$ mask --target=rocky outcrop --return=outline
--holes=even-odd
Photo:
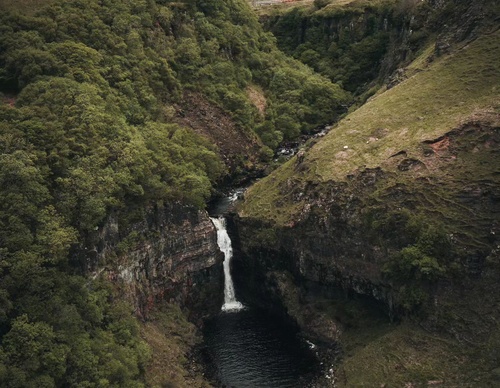
[[[242,243],[242,254],[239,260],[235,260],[235,266],[240,266],[234,273],[245,274],[238,279],[244,289],[251,294],[256,293],[252,284],[270,284],[268,276],[261,275],[273,271],[287,271],[293,274],[299,286],[326,288],[340,288],[350,292],[368,295],[376,299],[385,301],[391,307],[390,287],[382,282],[382,267],[387,251],[371,244],[365,222],[364,211],[359,190],[355,196],[347,184],[331,182],[328,193],[313,194],[314,187],[304,190],[302,196],[307,195],[310,200],[297,221],[291,227],[277,228],[258,221],[238,218],[237,222]],[[372,190],[377,182],[385,174],[379,169],[362,171],[352,178],[367,193]],[[264,300],[270,300],[269,294]],[[254,231],[260,229],[259,234]]]
[[[208,139],[211,143],[217,146],[218,153],[226,166],[230,177],[233,181],[241,180],[245,180],[245,175],[251,176],[255,174],[259,175],[262,168],[261,163],[262,144],[255,134],[246,131],[226,112],[221,108],[212,103],[199,93],[189,92],[184,92],[182,104],[176,107],[176,114],[174,118],[175,122],[185,127],[189,127],[194,131]]]
[[[114,282],[136,308],[136,314],[141,317],[147,317],[149,311],[163,302],[174,303],[188,308],[192,319],[196,320],[219,310],[222,304],[223,292],[223,255],[218,248],[216,231],[206,212],[180,205],[171,205],[167,207],[156,207],[148,211],[142,219],[125,228],[121,227],[116,217],[112,217],[91,237],[86,256],[89,271],[96,276],[104,276]]]
[[[439,138],[421,143],[421,157],[408,159],[405,152],[397,153],[379,168],[358,170],[349,175],[346,182],[329,182],[323,185],[308,183],[294,187],[283,184],[283,190],[300,199],[307,198],[302,211],[292,224],[280,227],[252,218],[237,218],[242,255],[234,263],[238,266],[236,280],[249,295],[257,294],[256,299],[283,300],[286,309],[292,310],[282,289],[272,273],[286,270],[293,275],[295,286],[304,289],[319,289],[326,293],[335,288],[383,302],[387,313],[391,315],[405,313],[416,308],[425,308],[428,321],[437,326],[452,326],[449,320],[438,321],[453,310],[452,303],[464,287],[477,288],[497,271],[500,209],[498,175],[491,163],[496,163],[500,142],[500,130],[497,123],[473,120]],[[391,265],[396,260],[403,261],[412,248],[417,252],[410,260],[407,275],[404,268]],[[424,257],[435,265],[433,269],[418,261]],[[476,303],[471,302],[468,308],[475,309]]]

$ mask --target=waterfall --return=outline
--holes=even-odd
[[[224,304],[222,307],[222,311],[236,311],[240,310],[244,307],[240,302],[236,300],[233,282],[230,271],[230,261],[233,254],[231,241],[226,228],[226,221],[224,217],[220,216],[221,217],[211,219],[217,231],[217,240],[219,248],[224,254],[224,261],[223,263],[225,279],[224,296]]]

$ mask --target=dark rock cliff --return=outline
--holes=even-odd
[[[425,28],[425,20],[428,12],[421,7],[415,12],[414,5],[402,6],[395,6],[389,3],[371,4],[355,2],[352,4],[326,7],[318,10],[314,7],[301,9],[296,8],[284,13],[262,17],[262,24],[277,37],[280,48],[336,82],[341,82],[346,89],[357,94],[363,93],[375,79],[388,81],[389,76],[402,64],[409,61],[424,43],[429,33]]]
[[[206,212],[184,206],[171,205],[167,207],[156,207],[148,211],[142,219],[125,228],[121,227],[116,217],[110,217],[103,227],[99,228],[94,235],[89,238],[89,244],[86,249],[85,260],[88,265],[87,270],[97,276],[104,276],[114,282],[136,308],[136,314],[141,317],[147,317],[149,311],[163,302],[174,303],[189,310],[191,319],[196,320],[219,310],[222,304],[223,292],[223,255],[218,248],[216,231]]]
[[[467,298],[469,313],[459,313],[462,320],[467,314],[478,317],[485,305],[471,300],[479,295],[477,290],[489,288],[499,265],[498,247],[499,243],[500,195],[497,170],[489,168],[497,161],[500,142],[498,125],[480,121],[471,121],[437,139],[422,143],[419,160],[407,159],[404,152],[396,154],[384,166],[374,169],[361,169],[348,176],[347,181],[283,188],[301,198],[307,198],[307,204],[294,223],[285,227],[277,227],[260,220],[236,217],[241,252],[235,261],[236,283],[256,303],[279,306],[285,310],[297,310],[297,300],[290,302],[290,294],[297,291],[283,290],[288,287],[330,293],[334,290],[360,295],[382,302],[388,315],[396,316],[417,310],[424,311],[425,325],[443,328],[457,335],[466,335],[467,326],[448,318],[455,313],[454,301],[458,298]],[[474,331],[487,333],[492,327],[486,319],[474,319]],[[409,254],[408,268],[394,267],[395,259],[406,261]],[[285,279],[287,272],[293,276],[291,281]],[[465,289],[469,290],[467,296],[462,295]],[[418,249],[416,256],[410,254]]]

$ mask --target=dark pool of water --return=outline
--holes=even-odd
[[[318,362],[306,343],[298,338],[294,329],[278,319],[258,310],[247,309],[237,312],[223,313],[206,323],[204,332],[205,352],[211,368],[213,377],[221,387],[250,388],[265,388],[306,387],[318,372]]]

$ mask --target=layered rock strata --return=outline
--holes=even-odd
[[[216,231],[206,212],[183,206],[173,206],[166,207],[156,207],[148,211],[144,218],[123,229],[115,217],[110,217],[104,226],[97,230],[86,250],[86,260],[89,272],[94,272],[95,276],[104,276],[113,281],[134,305],[138,316],[147,317],[149,311],[163,302],[174,303],[189,309],[191,317],[196,320],[216,312],[222,304],[223,292],[223,255],[218,248]]]

